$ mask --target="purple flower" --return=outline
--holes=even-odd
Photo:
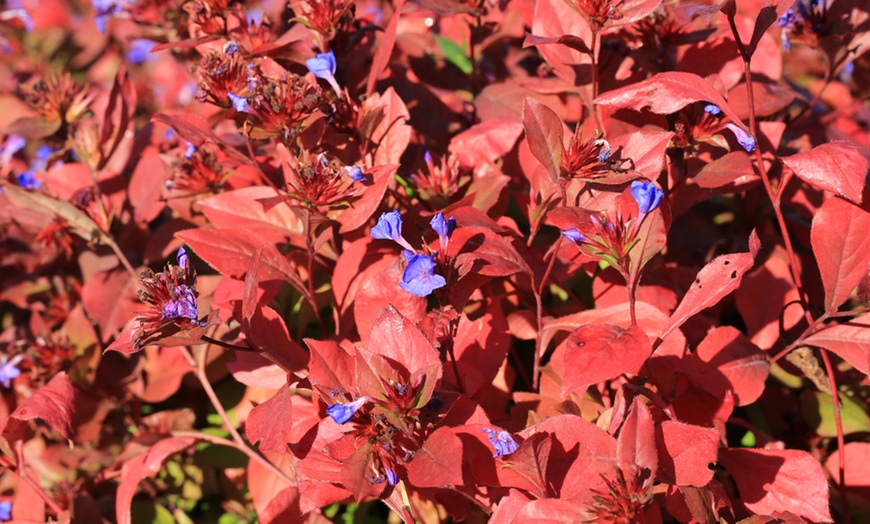
[[[366,178],[361,168],[355,164],[351,166],[345,166],[344,170],[345,174],[353,180],[357,182],[363,182]]]
[[[148,61],[154,60],[157,57],[151,54],[152,49],[157,45],[157,42],[144,38],[142,39],[135,39],[130,42],[130,46],[126,54],[126,58],[131,64],[138,65]]]
[[[456,220],[452,217],[448,219],[445,219],[443,213],[439,212],[434,215],[430,222],[431,226],[439,236],[440,247],[442,251],[446,251],[449,241],[449,239],[456,227]]]
[[[721,109],[717,106],[714,104],[708,104],[704,106],[704,111],[709,114],[715,116],[717,116],[721,114]]]
[[[745,150],[746,152],[751,153],[755,151],[756,147],[756,141],[741,128],[732,123],[729,123],[725,126],[732,131],[740,144]]]
[[[184,248],[180,247],[177,253],[177,265],[186,269],[189,269],[189,258]]]
[[[598,159],[599,163],[603,164],[607,162],[610,158],[611,154],[611,149],[610,145],[608,141],[604,139],[598,139],[593,142],[593,145],[598,146],[602,146],[602,148],[598,155]]]
[[[11,515],[12,503],[8,501],[2,501],[0,504],[0,521],[7,521],[11,520]]]
[[[224,44],[223,49],[223,53],[228,56],[232,55],[238,52],[239,48],[237,42],[233,40],[231,40]]]
[[[572,242],[576,243],[581,242],[585,242],[586,238],[584,234],[580,232],[576,229],[572,228],[562,232],[563,236]]]
[[[4,166],[8,164],[16,153],[25,147],[26,143],[25,139],[18,135],[12,135],[8,136],[0,148],[0,166]]]
[[[655,186],[652,182],[636,180],[632,182],[630,192],[638,204],[639,212],[639,216],[642,217],[656,208],[660,203],[663,197],[663,192]]]
[[[231,92],[228,92],[227,95],[233,106],[237,112],[243,112],[247,111],[248,107],[248,102],[246,98],[238,96]]]
[[[35,173],[29,170],[21,173],[16,176],[16,183],[21,187],[27,189],[38,189],[42,185],[42,181],[36,179]]]
[[[27,32],[33,32],[34,28],[33,21],[28,12],[24,9],[17,6],[13,7],[12,3],[8,6],[12,8],[0,13],[0,19],[4,20],[10,20],[16,18],[20,19],[24,26]]]
[[[10,360],[7,360],[7,356],[0,357],[0,382],[5,388],[9,388],[11,385],[11,381],[20,375],[21,373],[17,366],[19,362],[23,359],[23,355],[19,354],[14,357]]]
[[[390,212],[384,212],[378,220],[377,224],[371,230],[370,235],[372,238],[393,240],[407,250],[413,252],[414,248],[402,237],[402,218],[397,209]]]
[[[402,282],[399,284],[401,288],[418,297],[427,297],[433,290],[446,286],[446,281],[444,277],[433,272],[436,265],[434,259],[435,255],[430,255],[418,254],[407,251],[404,254],[407,261],[406,267],[402,277]]]
[[[310,72],[316,77],[327,81],[333,89],[338,97],[341,98],[341,90],[334,77],[336,70],[336,60],[333,50],[326,53],[321,53],[312,58],[306,60],[306,65]]]
[[[485,428],[481,430],[488,434],[488,440],[492,445],[496,452],[493,456],[493,458],[509,455],[516,451],[519,446],[509,432],[490,428]]]
[[[189,142],[186,142],[186,146],[184,154],[184,158],[188,160],[192,158],[193,154],[197,151],[197,147],[193,144]]]
[[[106,22],[109,17],[122,11],[126,4],[125,0],[92,0],[92,6],[96,12],[96,22],[99,32],[106,33]]]
[[[387,482],[390,486],[394,486],[397,485],[399,478],[398,480],[398,475],[390,468],[386,468],[386,478]]]
[[[196,297],[190,288],[186,285],[182,284],[175,287],[174,292],[176,298],[168,301],[164,304],[162,311],[163,317],[167,319],[184,318],[196,320],[198,316]]]
[[[358,410],[367,402],[372,399],[366,396],[363,396],[355,401],[343,404],[334,404],[326,408],[326,413],[338,424],[343,424],[351,420]]]

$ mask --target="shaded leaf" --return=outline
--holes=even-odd
[[[558,181],[562,169],[563,141],[563,125],[561,120],[552,109],[528,96],[524,101],[523,112],[523,125],[530,150],[534,156],[545,169],[553,181]]]
[[[829,488],[820,463],[807,452],[796,450],[757,449],[740,449],[726,448],[719,453],[719,460],[734,479],[740,494],[740,502],[750,511],[757,514],[772,514],[777,511],[790,512],[812,521],[827,522],[833,521],[829,509]]]
[[[254,444],[261,440],[260,449],[274,451],[283,455],[289,451],[288,443],[293,429],[292,402],[293,394],[288,386],[280,388],[270,399],[254,408],[248,416],[245,429],[249,440]]]
[[[850,142],[840,141],[835,141],[820,145],[807,152],[800,153],[782,158],[783,163],[793,171],[801,179],[812,186],[822,190],[830,191],[857,204],[861,204],[865,182],[868,172],[868,161],[859,148]]]
[[[828,312],[833,312],[845,301],[867,273],[870,262],[870,213],[860,207],[840,198],[831,198],[820,207],[813,218],[811,233],[811,242],[825,290],[825,307]]]
[[[450,427],[440,427],[429,436],[418,451],[408,466],[408,478],[412,485],[419,487],[429,487],[438,488],[464,485],[462,472],[462,460],[457,459],[463,456],[462,442]]]
[[[700,386],[716,397],[723,398],[726,390],[733,392],[736,406],[749,405],[760,397],[764,389],[770,366],[764,354],[738,330],[730,326],[723,326],[711,330],[697,348],[695,355],[701,365],[701,375],[698,381]]]
[[[62,371],[54,376],[49,382],[24,401],[10,414],[3,431],[3,437],[10,441],[20,440],[24,438],[26,430],[26,421],[35,420],[46,425],[57,432],[66,439],[71,441],[74,433],[73,425],[75,416],[74,400],[75,392],[72,382],[66,372]]]
[[[815,333],[804,339],[804,343],[811,346],[823,348],[832,351],[864,374],[870,374],[870,313],[853,319],[847,322],[832,325]]]

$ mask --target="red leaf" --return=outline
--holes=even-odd
[[[870,374],[870,313],[853,319],[847,322],[833,325],[817,332],[803,340],[805,344],[826,349],[835,353],[864,374]]]
[[[531,32],[538,37],[558,39],[565,35],[572,35],[587,43],[591,43],[593,38],[592,31],[586,19],[582,16],[570,5],[562,0],[540,0],[535,3]],[[558,76],[571,85],[582,85],[588,83],[591,79],[591,57],[586,53],[561,45],[542,45],[537,48],[538,52],[553,68]]]
[[[764,390],[765,382],[770,370],[770,365],[762,352],[738,330],[729,326],[722,326],[710,331],[705,339],[698,345],[695,355],[701,364],[701,375],[698,382],[701,387],[718,398],[723,398],[726,390],[732,391],[737,406],[744,406],[750,404],[759,398]]]
[[[286,325],[282,317],[270,307],[261,305],[255,309],[250,321],[250,326],[244,330],[248,340],[261,354],[289,372],[296,372],[306,368],[308,361],[308,356],[304,349],[291,338]]]
[[[649,409],[638,395],[633,400],[631,410],[620,428],[617,440],[616,462],[627,476],[637,468],[637,473],[629,476],[635,476],[642,481],[643,486],[651,485],[656,476],[658,465],[658,454],[656,446],[656,433],[652,416]]]
[[[552,435],[553,443],[546,479],[552,486],[560,499],[581,500],[589,496],[592,489],[601,489],[603,485],[602,475],[611,476],[615,470],[616,440],[599,427],[576,415],[558,415],[544,420],[527,428],[520,433],[520,437],[527,438],[536,433],[548,433]]]
[[[262,238],[274,243],[286,241],[287,236],[302,233],[302,224],[288,205],[278,205],[268,209],[259,201],[280,195],[275,189],[261,186],[253,186],[226,192],[197,201],[208,221],[219,229],[232,229],[252,231]]]
[[[453,137],[448,148],[462,166],[471,168],[487,163],[491,163],[504,156],[512,150],[523,130],[523,126],[513,118],[502,117],[490,119],[475,125]]]
[[[398,310],[401,314],[415,323],[420,321],[425,316],[427,302],[425,298],[415,296],[399,287],[402,278],[403,268],[400,260],[394,258],[390,264],[389,258],[383,262],[387,267],[373,273],[366,273],[357,279],[361,281],[353,303],[354,318],[361,340],[366,341],[377,317],[384,308],[393,307]]]
[[[139,483],[145,478],[154,475],[160,471],[164,460],[196,443],[196,439],[189,437],[176,437],[161,440],[157,442],[145,452],[124,463],[121,472],[121,481],[116,494],[116,517],[119,524],[132,524],[131,509],[131,504]]]
[[[703,487],[713,479],[713,471],[709,466],[717,462],[717,455],[720,439],[719,432],[715,429],[696,426],[674,421],[663,421],[659,429],[657,444],[659,450],[660,476],[664,482],[685,486]]]
[[[738,287],[743,276],[752,266],[760,246],[756,232],[752,231],[749,241],[750,253],[733,253],[717,257],[701,269],[692,285],[672,315],[668,327],[660,338],[664,338],[669,333],[680,326],[693,315],[705,309],[713,306]]]
[[[511,342],[506,320],[499,301],[487,301],[487,314],[475,320],[469,320],[464,313],[460,319],[456,334],[453,340],[453,347],[466,395],[474,397],[484,388],[490,387],[507,355]],[[445,366],[446,381],[456,384],[452,366]]]
[[[343,211],[337,219],[341,224],[340,233],[346,233],[354,230],[364,225],[382,202],[387,187],[395,177],[398,164],[391,164],[374,167],[366,172],[367,177],[371,177],[373,182],[365,187],[361,197],[352,203],[351,207]]]
[[[742,127],[741,119],[730,107],[725,99],[708,81],[693,73],[671,71],[657,74],[650,79],[608,92],[598,97],[594,102],[601,105],[632,109],[639,111],[647,109],[654,113],[665,115],[675,113],[692,103],[701,102],[713,103],[736,124]]]
[[[141,225],[152,221],[158,216],[165,206],[165,202],[161,199],[164,184],[168,176],[168,170],[166,165],[159,155],[154,153],[144,155],[138,162],[131,176],[128,191],[129,202],[134,210],[134,220]]]
[[[706,164],[692,179],[701,187],[709,189],[719,188],[735,182],[741,179],[750,177],[757,178],[751,162],[750,156],[741,151],[735,151],[726,154]]]
[[[406,121],[411,117],[406,106],[393,87],[389,87],[383,94],[376,93],[365,101],[363,105],[363,112],[383,110],[383,117],[369,138],[376,148],[373,165],[379,166],[396,165],[400,163],[400,159],[410,141],[411,133],[411,127]]]
[[[813,220],[811,232],[811,242],[825,289],[825,304],[827,312],[833,312],[845,301],[867,273],[870,262],[870,213],[860,207],[839,198],[831,198],[825,202],[817,212]]]
[[[851,442],[846,444],[844,448],[845,458],[845,484],[847,492],[859,494],[865,499],[870,500],[870,443],[864,442]],[[839,453],[835,451],[831,453],[825,463],[825,467],[835,484],[839,484],[839,472],[840,460]]]
[[[352,356],[342,347],[334,341],[319,341],[306,338],[305,342],[311,351],[309,380],[317,387],[328,392],[332,390],[345,391],[353,384],[355,363]]]
[[[23,401],[10,415],[3,430],[3,437],[10,441],[23,439],[26,429],[25,421],[34,420],[45,424],[66,439],[71,442],[74,432],[73,424],[75,416],[74,400],[75,392],[71,381],[65,372],[60,372],[32,396]]]
[[[563,142],[563,123],[556,113],[550,108],[528,96],[524,101],[523,114],[523,126],[531,152],[545,169],[553,181],[558,181],[562,168]]]
[[[252,165],[252,161],[248,157],[241,153],[219,138],[203,119],[195,115],[186,113],[166,114],[168,113],[158,113],[152,117],[152,121],[160,122],[173,128],[181,137],[195,146],[199,147],[206,142],[214,143],[220,147],[221,151],[245,164]]]
[[[255,407],[248,416],[246,424],[246,433],[251,443],[255,444],[262,440],[261,449],[274,451],[283,455],[289,450],[288,446],[293,428],[292,406],[291,402],[293,396],[289,387],[283,386],[267,401]]]
[[[273,245],[250,231],[238,229],[228,229],[210,230],[192,229],[179,232],[175,235],[189,245],[197,255],[222,274],[241,280],[248,270],[251,258],[261,249],[259,276],[259,281],[278,280],[288,282],[304,296],[308,297],[308,289],[302,282],[291,264]]]
[[[436,488],[458,486],[463,486],[462,461],[456,459],[463,456],[462,442],[451,427],[440,427],[429,436],[408,466],[408,480],[416,487],[431,487]]]
[[[366,92],[366,97],[369,98],[374,94],[378,78],[388,64],[394,48],[399,20],[401,11],[405,4],[405,0],[397,0],[393,5],[393,13],[382,38],[374,54],[367,81]]]
[[[637,326],[632,326],[625,330],[619,327],[605,324],[595,324],[580,327],[569,336],[564,357],[565,376],[563,377],[562,396],[566,396],[572,392],[596,383],[611,379],[623,374],[637,374],[645,361],[651,354],[651,344],[644,331]]]
[[[268,389],[277,389],[285,385],[287,381],[287,372],[267,358],[256,353],[247,351],[236,351],[234,360],[227,363],[227,368],[235,380],[249,387]]]
[[[857,204],[861,204],[866,178],[870,164],[859,148],[850,142],[842,141],[835,141],[820,145],[807,152],[800,153],[782,158],[783,163],[793,171],[801,179],[812,186],[822,190],[830,191]]]
[[[587,505],[574,501],[550,498],[535,500],[524,506],[517,512],[511,522],[517,524],[533,522],[539,524],[562,524],[570,522],[584,522],[588,521],[589,514]]]
[[[772,348],[780,339],[780,320],[782,319],[784,329],[789,330],[804,318],[800,308],[786,305],[799,303],[800,296],[791,279],[787,255],[783,248],[777,247],[760,268],[744,276],[743,280],[735,295],[737,307],[747,328],[747,334],[754,343],[764,350]]]
[[[102,341],[106,342],[139,311],[145,310],[147,306],[137,299],[135,294],[140,283],[127,272],[119,269],[112,271],[96,273],[86,280],[82,290],[82,303],[89,317],[95,320],[101,329]]]
[[[507,471],[515,471],[534,488],[540,499],[552,494],[546,482],[548,465],[552,450],[553,439],[551,435],[544,433],[537,433],[531,435],[520,444],[517,450],[507,458],[508,464]],[[519,488],[521,483],[516,483]]]
[[[743,504],[751,512],[763,515],[770,515],[776,512],[790,512],[812,521],[823,522],[832,522],[829,508],[829,488],[820,463],[807,452],[795,450],[758,449],[728,449],[721,450],[719,460],[735,480]]]
[[[466,253],[473,253],[473,270],[475,274],[493,277],[499,277],[508,276],[520,272],[531,275],[531,269],[510,241],[485,227],[459,227],[451,238],[448,248],[448,254],[453,257]]]

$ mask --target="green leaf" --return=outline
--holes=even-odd
[[[471,74],[473,67],[472,63],[468,57],[465,49],[454,41],[437,35],[435,38],[439,48],[447,61],[466,74]]]
[[[837,437],[837,432],[833,408],[833,401],[832,396],[826,393],[816,391],[804,393],[801,397],[801,403],[804,418],[808,425],[816,430],[819,436],[826,437]],[[845,394],[839,394],[843,431],[845,435],[861,432],[870,432],[870,418],[861,406]]]

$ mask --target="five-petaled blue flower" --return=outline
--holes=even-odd
[[[642,217],[656,208],[660,203],[663,197],[663,192],[655,186],[652,182],[636,180],[632,182],[630,192],[637,203],[639,210],[639,216]]]
[[[721,109],[717,106],[714,104],[708,104],[704,106],[704,111],[709,114],[713,116],[717,116],[721,114]]]
[[[0,504],[0,522],[7,521],[11,520],[11,515],[12,503],[8,501],[2,501]]]
[[[519,446],[509,432],[490,428],[483,428],[482,431],[488,434],[487,438],[497,453],[493,454],[493,458],[509,455],[516,451]]]
[[[334,76],[336,71],[336,58],[333,51],[330,50],[328,53],[319,53],[314,57],[306,60],[306,65],[309,71],[316,77],[327,81],[335,92],[338,97],[341,98],[341,90]]]
[[[440,251],[446,251],[449,241],[449,239],[456,227],[456,220],[452,217],[446,220],[442,212],[437,212],[430,221],[430,224],[433,229],[439,235]]]
[[[371,238],[392,240],[396,242],[405,249],[409,251],[414,251],[414,249],[406,239],[402,235],[402,218],[397,209],[390,212],[384,212],[379,218],[377,223],[371,230],[370,234]]]
[[[576,243],[580,243],[585,242],[586,238],[584,234],[578,231],[577,229],[572,228],[562,232],[563,236],[572,242]]]
[[[26,171],[21,173],[16,176],[16,182],[20,187],[28,189],[38,189],[42,185],[42,181],[36,179],[36,174],[32,171]]]
[[[397,485],[398,481],[398,476],[395,471],[388,467],[386,470],[386,477],[387,483],[391,486]]]
[[[403,252],[407,262],[400,284],[401,288],[418,297],[427,297],[433,290],[446,286],[446,281],[444,277],[433,272],[436,265],[434,260],[435,254],[431,255],[419,254],[408,251]]]
[[[358,410],[367,402],[371,400],[368,396],[363,396],[355,401],[343,404],[334,404],[326,408],[326,413],[338,424],[343,424],[351,420]]]
[[[237,95],[231,92],[228,92],[227,95],[233,106],[237,112],[243,112],[247,111],[248,107],[248,102],[246,98]]]
[[[732,131],[740,144],[745,150],[746,152],[751,153],[755,151],[756,147],[756,140],[743,130],[743,129],[732,123],[729,123],[725,126]]]
[[[353,180],[357,182],[361,182],[366,179],[365,175],[359,165],[352,165],[350,166],[346,166],[344,169],[345,174]]]
[[[11,381],[20,375],[20,371],[17,367],[18,363],[23,359],[23,355],[19,354],[8,361],[6,356],[0,358],[0,382],[5,388],[9,388],[11,385]]]

